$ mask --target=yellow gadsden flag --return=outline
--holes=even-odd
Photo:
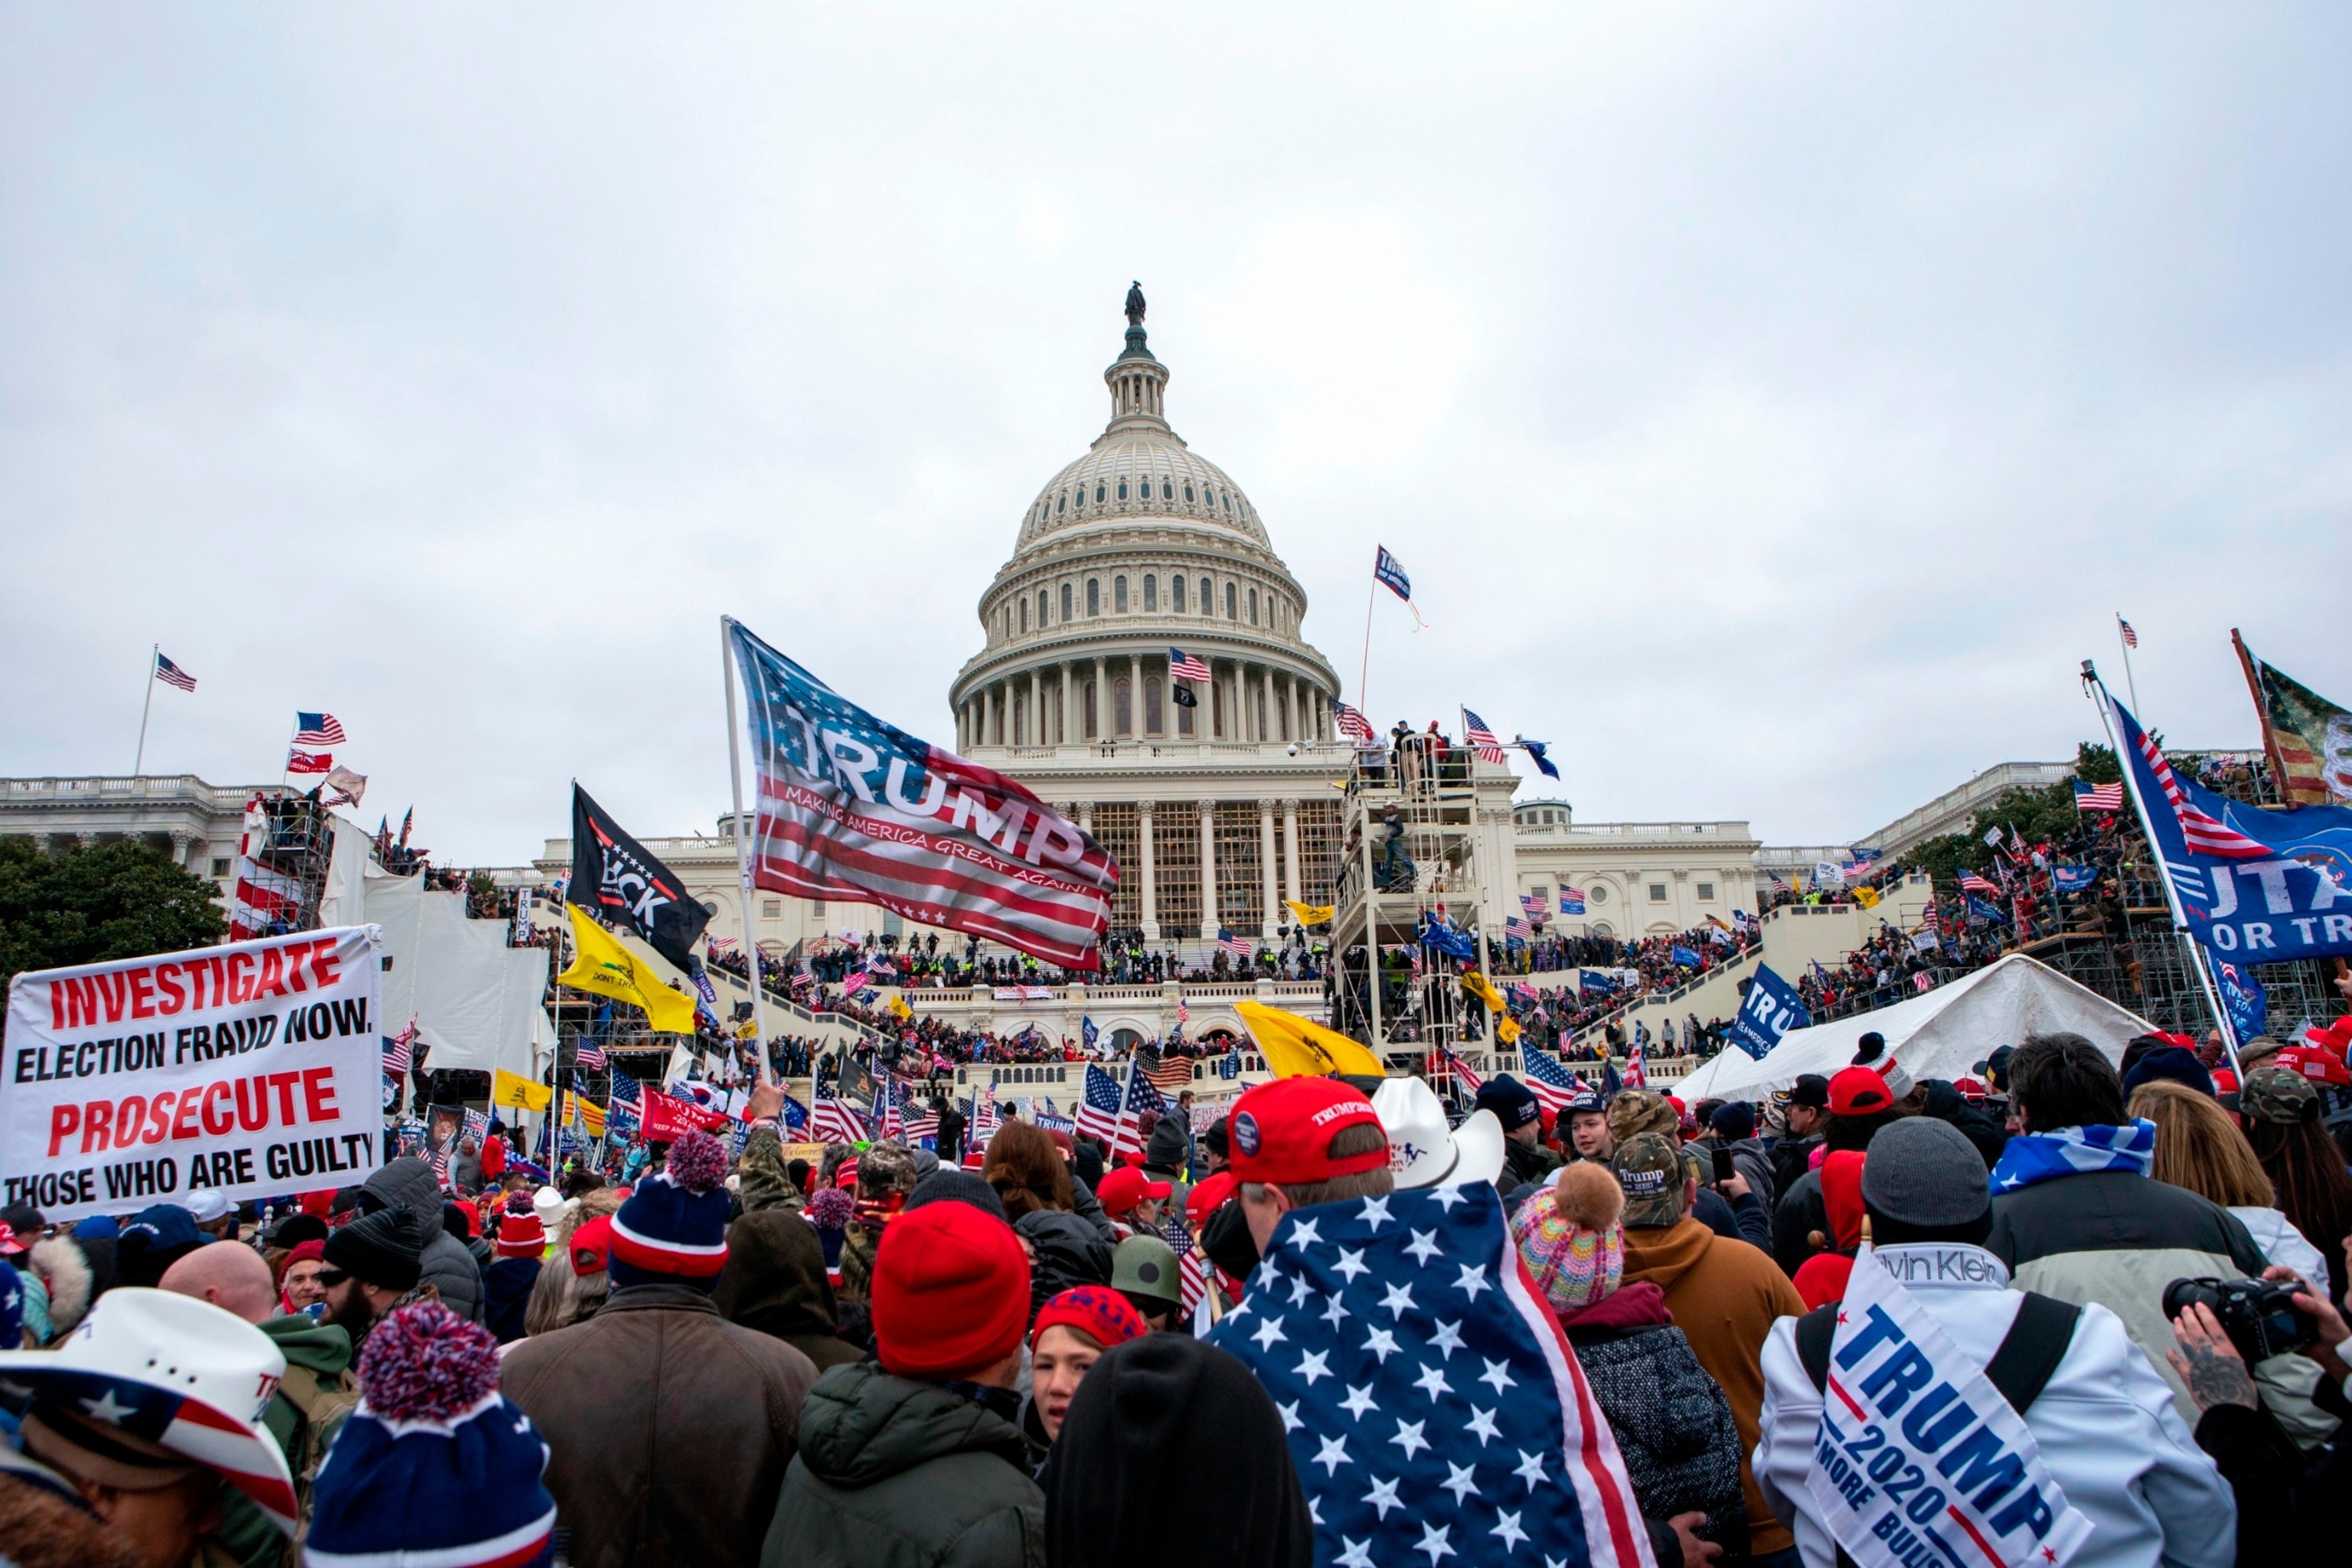
[[[1311,906],[1286,899],[1285,903],[1298,924],[1303,928],[1327,924],[1335,918],[1336,906]]]
[[[635,1004],[646,1013],[651,1029],[660,1033],[693,1033],[695,1012],[692,999],[661,983],[642,962],[635,957],[601,926],[583,913],[579,904],[567,905],[577,950],[573,963],[557,977],[557,983]]]
[[[893,994],[888,1001],[887,1008],[892,1015],[902,1022],[911,1020],[913,1014],[910,1006],[900,994]]]
[[[1460,984],[1464,991],[1482,1003],[1490,1010],[1507,1016],[1507,1004],[1500,994],[1481,972],[1471,970],[1464,973],[1460,977]]]
[[[1857,886],[1853,890],[1854,898],[1865,910],[1874,908],[1881,899],[1880,889],[1866,886]]]
[[[533,1111],[546,1111],[551,1104],[553,1090],[549,1086],[500,1068],[494,1068],[491,1103],[499,1106]]]
[[[1385,1067],[1370,1050],[1351,1038],[1293,1013],[1252,1001],[1240,1001],[1234,1005],[1276,1078],[1340,1074],[1385,1076]]]

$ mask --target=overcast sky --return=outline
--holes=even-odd
[[[1175,428],[1250,493],[1311,600],[1306,632],[1353,684],[1375,542],[1410,568],[1430,630],[1378,606],[1369,707],[1381,722],[1477,710],[1501,731],[1551,740],[1581,819],[1748,818],[1769,843],[1847,841],[2000,760],[2064,757],[2097,723],[2074,677],[2084,656],[2119,677],[2114,612],[2134,620],[2146,714],[2179,742],[2246,746],[2255,729],[2227,630],[2318,689],[2352,701],[2347,234],[2352,13],[2340,6],[1626,6],[1221,7],[59,6],[8,2],[0,32],[0,773],[121,773],[131,766],[151,642],[201,678],[194,696],[157,689],[146,770],[273,782],[297,707],[339,714],[374,814],[416,805],[417,837],[446,863],[516,863],[565,830],[572,775],[645,837],[709,828],[727,800],[717,617],[729,611],[884,717],[949,742],[948,681],[981,641],[974,606],[1038,488],[1101,429],[1127,281],[1142,279]]]

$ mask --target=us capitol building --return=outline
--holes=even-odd
[[[1331,903],[1341,864],[1343,797],[1356,757],[1333,723],[1340,683],[1329,660],[1301,635],[1308,598],[1276,552],[1266,522],[1240,486],[1179,437],[1167,414],[1171,372],[1148,343],[1140,290],[1129,291],[1124,346],[1104,373],[1110,418],[1090,447],[1045,484],[1021,514],[1011,555],[978,599],[982,643],[947,690],[957,750],[1015,777],[1081,822],[1121,864],[1112,929],[1203,962],[1221,932],[1271,942],[1288,921],[1281,900]],[[1753,908],[1765,870],[1843,856],[1843,847],[1764,849],[1741,821],[1582,824],[1560,800],[1512,801],[1518,782],[1504,768],[1478,763],[1474,778],[1479,924],[1494,933],[1528,894],[1557,909],[1562,886],[1583,889],[1586,913],[1555,918],[1553,930],[1639,938]],[[82,776],[0,780],[0,832],[79,839],[142,837],[227,892],[247,787],[215,787],[192,776]],[[919,936],[880,910],[755,892],[751,925],[767,952],[831,934]],[[740,896],[730,823],[710,833],[645,839],[714,911],[713,933],[735,932]],[[1966,785],[1864,841],[1891,852],[1969,819]],[[569,839],[551,838],[530,864],[493,869],[502,883],[544,883],[570,862]],[[1130,1026],[1155,1034],[1179,994],[1172,983],[1158,1003],[1137,997]],[[1171,648],[1208,667],[1205,681],[1171,675]],[[1107,1030],[1123,1014],[1097,989],[1087,1010]],[[1213,1026],[1215,996],[1195,994],[1194,1033]],[[1036,1021],[1055,1028],[1060,1010],[1039,1008]]]

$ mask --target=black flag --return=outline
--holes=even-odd
[[[1186,708],[1197,708],[1197,699],[1189,685],[1180,682],[1173,685],[1171,689],[1172,700],[1177,706]]]
[[[691,949],[709,921],[709,911],[686,894],[680,879],[615,824],[575,783],[572,827],[573,855],[569,900],[590,910],[604,921],[634,931],[677,969],[691,973],[696,966]]]

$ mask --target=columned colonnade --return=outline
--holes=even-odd
[[[1170,805],[1146,798],[1137,802],[1139,841],[1134,873],[1139,877],[1139,922],[1149,940],[1193,934],[1213,941],[1228,923],[1220,916],[1218,887],[1221,868],[1215,841],[1215,800]],[[1298,798],[1257,798],[1261,919],[1257,934],[1262,941],[1272,942],[1284,921],[1281,900],[1302,903]],[[1199,837],[1199,885],[1202,916],[1197,934],[1163,930],[1159,909],[1156,846],[1161,830],[1173,834],[1197,831]],[[1059,808],[1090,834],[1094,831],[1095,802],[1064,804]],[[1282,826],[1278,855],[1276,824],[1278,808]]]
[[[1182,683],[1192,687],[1198,706],[1187,710],[1177,705],[1167,658],[1130,654],[1044,661],[995,678],[970,691],[957,710],[958,748],[1055,745],[1107,740],[1211,740],[1252,742],[1323,742],[1333,739],[1329,700],[1316,682],[1268,664],[1210,658],[1211,681]]]

